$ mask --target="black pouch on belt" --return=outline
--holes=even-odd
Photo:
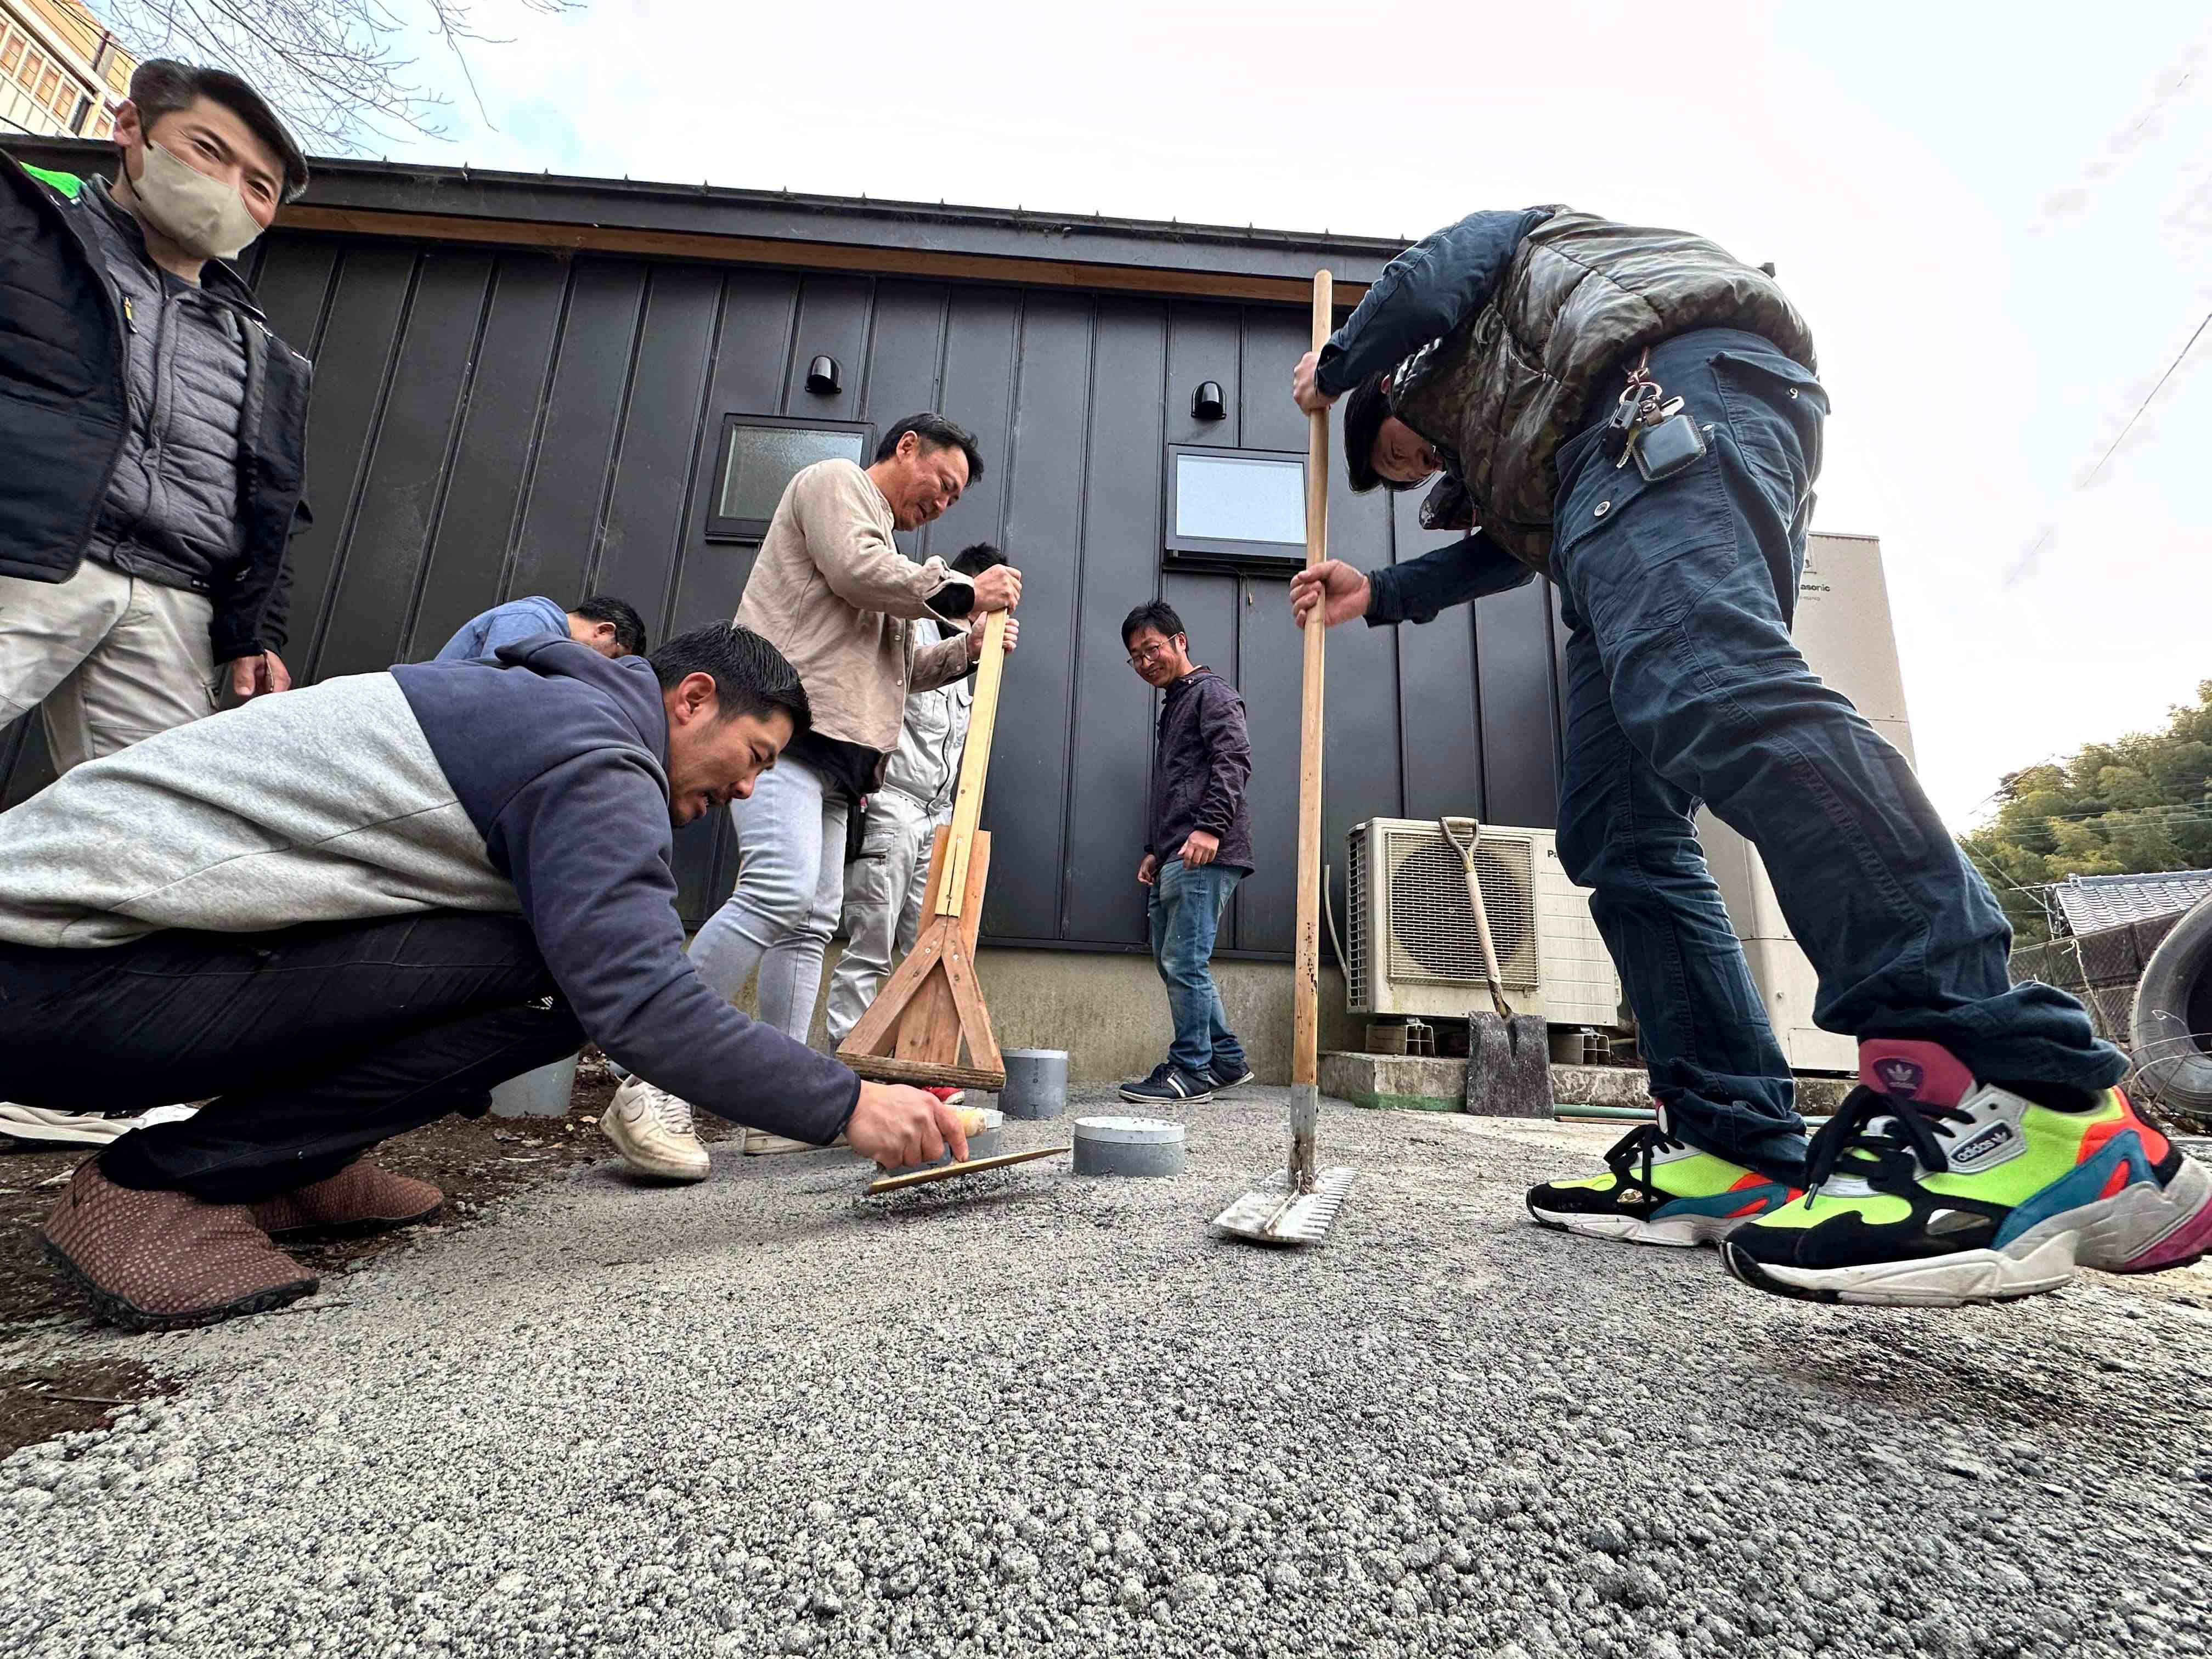
[[[863,798],[852,804],[848,811],[847,832],[842,862],[848,866],[861,857],[866,834],[867,798]]]

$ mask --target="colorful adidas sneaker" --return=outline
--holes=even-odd
[[[1952,1306],[2014,1299],[2060,1288],[2081,1267],[2142,1273],[2188,1265],[2212,1250],[2212,1174],[2137,1116],[2121,1090],[2106,1090],[2093,1108],[2057,1111],[1977,1079],[1945,1048],[1921,1041],[1871,1040],[1861,1043],[1861,1084],[1813,1143],[1807,1196],[1734,1232],[1722,1249],[1727,1271],[1754,1287],[1800,1299],[1877,1305]]]
[[[1526,1198],[1529,1213],[1537,1223],[1587,1237],[1682,1248],[1717,1242],[1748,1220],[1769,1213],[1798,1195],[1784,1183],[1669,1137],[1656,1122],[1634,1128],[1606,1154],[1607,1171],[1588,1178],[1544,1183],[1531,1189]]]

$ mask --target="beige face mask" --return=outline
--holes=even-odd
[[[132,195],[147,218],[161,232],[189,252],[202,258],[233,258],[263,230],[234,188],[194,168],[150,140],[143,145],[143,163],[140,175],[131,182]]]

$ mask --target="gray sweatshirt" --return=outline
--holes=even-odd
[[[427,663],[324,683],[176,728],[73,771],[0,819],[0,940],[60,948],[112,948],[162,928],[252,933],[312,921],[375,918],[442,908],[521,914],[586,1034],[618,1062],[708,1110],[778,1133],[826,1143],[842,1129],[858,1097],[859,1079],[845,1067],[740,1013],[707,988],[683,953],[665,772],[666,725],[656,678],[643,659],[610,660],[564,636],[546,636],[501,648],[500,662]]]

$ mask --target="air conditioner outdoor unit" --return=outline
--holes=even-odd
[[[1456,1019],[1490,1005],[1462,861],[1434,822],[1376,818],[1353,827],[1347,836],[1346,971],[1351,1013]],[[1477,870],[1504,987],[1516,1013],[1541,1013],[1550,1024],[1613,1027],[1619,1024],[1620,981],[1589,912],[1589,890],[1571,884],[1560,866],[1552,830],[1485,824],[1476,847]]]

